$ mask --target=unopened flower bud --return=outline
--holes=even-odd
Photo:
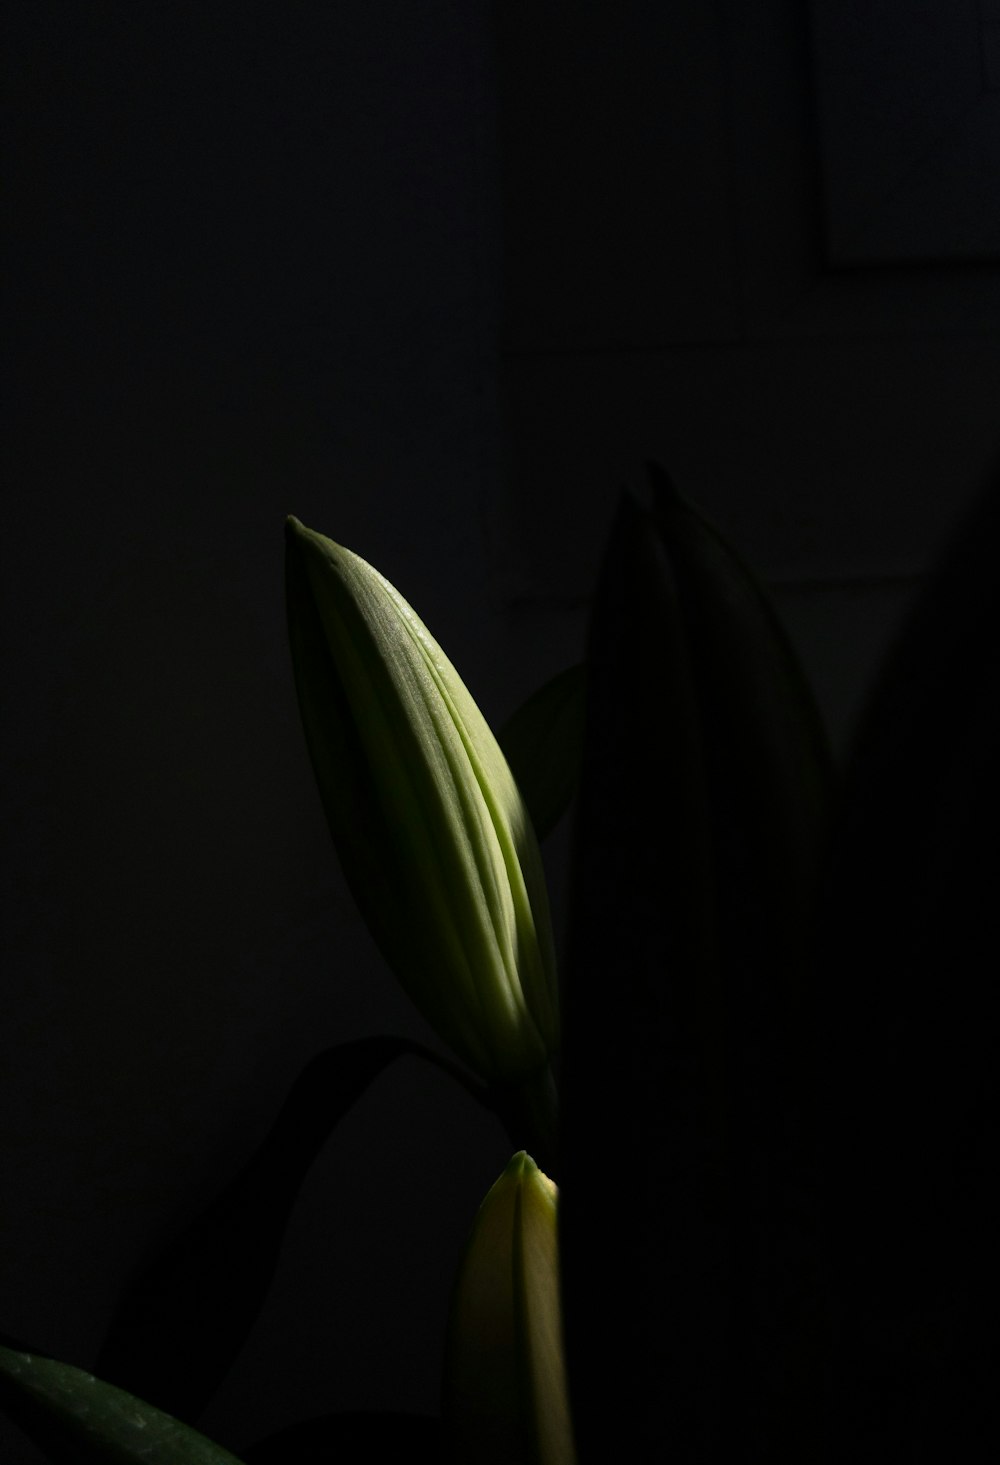
[[[467,1465],[575,1465],[575,1453],[568,1402],[559,1289],[556,1186],[523,1150],[515,1155],[480,1207],[459,1273],[452,1304],[447,1346],[443,1408],[447,1461]]]
[[[290,517],[287,527],[286,586],[292,657],[305,734],[323,803],[346,879],[374,938],[414,1003],[459,1056],[488,1081],[516,1085],[543,1071],[559,1045],[556,972],[546,887],[538,845],[524,802],[494,735],[453,666],[417,616],[389,582],[359,557]]]

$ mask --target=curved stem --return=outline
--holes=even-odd
[[[519,1084],[496,1084],[488,1086],[475,1078],[458,1063],[412,1039],[402,1039],[406,1052],[429,1061],[458,1082],[480,1106],[495,1114],[504,1126],[514,1151],[525,1149],[545,1173],[557,1180],[558,1160],[559,1104],[557,1081],[550,1063]]]

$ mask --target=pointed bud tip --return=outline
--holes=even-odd
[[[325,556],[337,558],[347,555],[354,561],[360,559],[328,536],[306,525],[294,515],[288,514],[285,520],[285,528],[286,540],[288,544],[294,543],[322,550]]]
[[[524,1174],[528,1174],[537,1169],[537,1165],[524,1149],[514,1154],[505,1169],[505,1175],[515,1178]]]
[[[543,1171],[526,1151],[522,1150],[512,1156],[501,1177],[501,1181],[538,1186],[550,1197],[554,1197],[557,1192],[555,1182]]]

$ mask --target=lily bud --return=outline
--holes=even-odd
[[[535,833],[512,773],[489,726],[449,660],[406,601],[387,580],[361,558],[290,517],[287,526],[286,583],[291,652],[305,735],[329,825],[348,884],[379,947],[415,1004],[460,1057],[489,1082],[517,1085],[544,1071],[559,1042],[555,960],[544,874]]]
[[[573,1465],[576,1459],[568,1401],[560,1306],[557,1225],[557,1187],[523,1150],[514,1156],[481,1205],[461,1267],[453,1297],[447,1347],[443,1407],[447,1460],[468,1465]]]

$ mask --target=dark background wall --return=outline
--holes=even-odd
[[[836,194],[838,160],[864,144],[864,108],[845,106],[830,8],[782,2],[561,7],[553,4],[54,4],[14,5],[7,28],[5,484],[2,517],[5,814],[0,1327],[72,1361],[92,1363],[117,1287],[134,1261],[200,1207],[257,1143],[304,1060],[337,1040],[391,1029],[432,1040],[374,953],[337,873],[302,745],[284,638],[280,526],[289,511],[359,551],[394,581],[436,632],[492,720],[580,652],[588,597],[616,493],[645,457],[658,456],[767,577],[805,658],[840,747],[879,655],[940,543],[992,463],[998,440],[1000,289],[987,204],[977,257],[936,235],[916,259],[892,256],[897,196],[935,208],[934,137],[913,154],[904,98],[892,112],[899,140],[862,204]],[[447,1291],[467,1222],[507,1157],[504,1136],[434,1072],[406,1062],[374,1087],[329,1143],[303,1191],[266,1313],[204,1427],[234,1447],[300,1416],[348,1407],[435,1410]],[[962,198],[996,197],[990,85],[961,65],[940,93],[941,134],[978,158]],[[966,61],[990,28],[971,5],[946,33]],[[865,33],[872,95],[892,39]],[[566,834],[549,851],[558,913],[563,909]],[[35,1460],[13,1432],[0,1434],[4,1459]],[[873,229],[849,248],[860,207]]]

